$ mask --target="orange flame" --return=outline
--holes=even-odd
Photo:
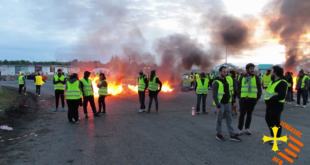
[[[296,84],[297,76],[293,76],[293,82],[294,86],[293,84],[293,90],[295,90]]]
[[[162,91],[165,92],[171,92],[174,90],[172,89],[171,89],[169,84],[167,80],[162,86]]]
[[[172,89],[171,88],[168,81],[166,81],[162,86],[162,91],[165,92],[171,92],[174,90]],[[138,85],[134,86],[135,85],[128,85],[128,87],[130,90],[136,92],[134,93],[138,93]]]
[[[116,95],[119,94],[123,91],[122,84],[118,85],[117,86],[115,82],[112,83],[108,83],[108,89],[107,93],[112,95]],[[95,77],[92,81],[93,88],[94,92],[94,97],[97,98],[99,97],[99,88],[97,86],[98,83],[99,77]],[[98,82],[96,82],[97,80]]]

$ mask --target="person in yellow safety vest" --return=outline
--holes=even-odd
[[[40,73],[37,73],[37,77],[36,75],[34,81],[35,83],[36,89],[36,93],[40,98],[41,86],[45,83],[46,83],[45,79],[44,81]]]
[[[59,74],[55,75],[54,75],[53,79],[55,98],[56,106],[54,110],[52,111],[55,112],[58,110],[59,101],[59,97],[61,98],[62,108],[63,111],[65,111],[64,105],[65,107],[64,98],[64,94],[65,86],[66,82],[65,77],[66,76],[62,75],[62,70],[60,69],[58,69],[57,72]]]
[[[237,92],[238,85],[236,77],[236,75],[235,71],[231,70],[229,73],[229,76],[226,76],[231,78],[230,82],[231,84],[230,90],[231,89],[233,99],[236,100]],[[232,101],[231,105],[232,103],[232,115],[237,115],[237,108],[235,103],[234,105]]]
[[[208,84],[209,89],[212,89],[212,84],[214,79],[214,75],[212,73],[210,74],[209,75],[209,86]]]
[[[193,73],[194,72],[191,72],[190,79],[191,82],[190,87],[193,88],[194,86],[194,78],[195,80]]]
[[[100,113],[97,113],[96,110],[94,99],[93,89],[92,85],[92,81],[89,77],[91,73],[89,71],[85,71],[84,73],[84,77],[80,80],[81,83],[81,87],[83,95],[83,108],[85,116],[85,118],[88,118],[87,107],[88,102],[90,102],[94,116],[100,116]]]
[[[263,77],[262,83],[263,87],[262,85],[263,89],[266,89],[271,81],[271,73],[270,75],[271,70],[267,70],[266,76],[265,74]]]
[[[197,80],[199,78],[199,74],[197,73],[195,73],[195,80]]]
[[[286,97],[286,102],[289,104],[291,104],[292,99],[291,96],[292,91],[293,93],[293,88],[292,83],[293,85],[293,80],[291,76],[291,73],[290,72],[286,72],[285,76],[287,80],[288,85],[288,89]]]
[[[23,87],[24,89],[24,95],[28,95],[26,93],[26,80],[24,76],[24,73],[23,73],[19,76],[18,80],[19,84],[19,96],[21,93]]]
[[[200,75],[200,78],[197,79],[197,82],[195,86],[195,90],[197,95],[196,112],[196,115],[199,115],[201,99],[202,99],[202,113],[204,114],[208,114],[208,112],[206,110],[206,102],[208,91],[208,87],[209,81],[208,77],[207,79],[204,72],[203,71]]]
[[[247,74],[243,75],[244,76],[239,79],[241,80],[238,85],[238,96],[239,100],[240,112],[238,128],[239,129],[237,135],[240,135],[244,133],[251,136],[251,132],[249,130],[251,122],[251,119],[252,113],[256,104],[260,98],[262,93],[261,81],[260,80],[258,76],[254,74],[254,71],[255,65],[251,63],[250,63],[246,65],[246,70]],[[247,116],[245,124],[245,130],[244,132],[242,131],[244,123],[244,118],[246,114]]]
[[[288,84],[285,76],[283,76],[284,71],[282,70],[284,69],[279,66],[273,66],[272,70],[271,71],[271,82],[268,86],[265,92],[264,99],[265,99],[266,107],[265,119],[267,124],[270,131],[270,135],[273,137],[281,137],[282,127],[280,124],[281,120],[281,114],[284,108],[284,102],[287,92],[288,88]],[[276,127],[275,126],[279,128],[276,136],[273,133],[272,127]],[[273,145],[274,141],[273,141],[269,144]],[[280,141],[277,141],[278,146],[280,143]]]
[[[81,98],[82,96],[81,87],[82,89],[80,81],[78,79],[78,75],[75,73],[73,73],[66,83],[66,88],[65,86],[66,94],[66,100],[68,108],[68,119],[72,124],[76,124],[79,123],[79,118],[78,107],[81,106],[82,106],[82,102]]]
[[[219,77],[215,78],[212,89],[213,89],[212,94],[213,92],[213,103],[216,107],[217,111],[216,126],[216,139],[221,140],[219,141],[224,141],[225,139],[222,135],[222,130],[221,125],[222,127],[222,120],[224,116],[226,118],[227,128],[229,132],[230,136],[229,140],[236,141],[242,141],[241,139],[236,136],[234,129],[232,124],[231,103],[235,104],[235,101],[233,97],[231,97],[231,93],[229,90],[230,83],[226,80],[227,70],[226,66],[221,66],[219,69],[218,73]]]
[[[307,100],[307,88],[309,84],[309,78],[306,74],[305,75],[303,70],[300,70],[299,72],[299,76],[297,78],[296,82],[297,98],[297,104],[294,106],[296,107],[300,106],[300,98],[302,95],[303,101],[303,106],[301,107],[306,108]]]
[[[159,113],[158,106],[158,93],[161,91],[162,87],[162,83],[156,75],[156,74],[155,70],[152,70],[151,73],[149,83],[148,89],[149,91],[149,99],[150,97],[149,106],[147,112],[148,113],[150,113],[151,105],[152,105],[152,101],[154,98],[155,102],[156,110],[157,115]]]
[[[146,112],[145,99],[145,92],[148,87],[148,81],[146,75],[144,75],[142,69],[139,71],[138,84],[138,90],[139,98],[140,106],[140,110],[138,111],[139,113]]]
[[[98,98],[99,109],[98,113],[107,113],[106,112],[106,108],[105,99],[108,93],[108,83],[104,74],[105,73],[100,73],[100,80],[98,84],[97,85],[98,89],[99,87],[99,100]],[[101,111],[101,106],[102,108],[102,112]]]

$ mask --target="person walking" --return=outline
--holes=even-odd
[[[35,82],[36,89],[36,93],[40,98],[41,86],[47,81],[43,80],[43,79],[40,73],[38,73],[36,77],[35,75],[34,83]]]
[[[241,139],[237,137],[234,130],[232,120],[231,107],[231,103],[232,101],[234,105],[235,104],[235,100],[231,97],[232,92],[229,91],[229,84],[226,79],[227,72],[227,68],[225,66],[221,66],[219,69],[218,73],[219,77],[215,78],[212,89],[213,89],[213,103],[216,107],[217,108],[216,129],[216,139],[221,140],[219,141],[224,141],[225,139],[222,135],[222,121],[223,117],[225,117],[228,131],[229,131],[230,137],[229,139],[233,141],[242,141]]]
[[[208,114],[208,112],[206,110],[206,102],[208,91],[209,79],[207,78],[206,77],[204,72],[200,73],[200,78],[197,79],[197,84],[195,85],[195,89],[197,96],[196,111],[196,115],[199,115],[200,110],[200,106],[201,100],[202,98],[202,113],[204,114]]]
[[[250,127],[252,117],[252,113],[254,109],[256,104],[260,98],[262,93],[262,88],[260,78],[256,75],[254,73],[255,64],[250,63],[246,65],[246,72],[248,72],[241,77],[240,77],[239,81],[238,90],[238,94],[240,110],[239,120],[238,129],[237,135],[240,135],[244,133],[248,135],[252,135],[249,129]],[[247,115],[245,124],[245,128],[244,132],[242,131],[244,124],[244,119],[245,115]]]
[[[19,79],[18,83],[19,81],[19,95],[20,95],[23,88],[24,88],[24,95],[28,95],[26,93],[26,83],[25,74],[23,73],[19,76],[18,81]]]
[[[285,79],[286,77],[288,85],[288,89],[286,97],[286,102],[289,104],[291,104],[292,99],[291,98],[291,92],[293,92],[293,90],[292,86],[293,82],[290,72],[288,72],[285,74]]]
[[[104,74],[105,73],[100,73],[100,80],[98,84],[97,85],[98,89],[99,87],[99,100],[98,98],[99,112],[97,113],[102,113],[106,113],[106,109],[105,98],[106,98],[108,93],[107,94],[108,84],[106,78]],[[102,112],[101,111],[101,106],[102,108]]]
[[[281,137],[282,127],[280,124],[281,120],[281,114],[284,108],[284,103],[285,97],[287,93],[288,87],[288,83],[285,76],[283,76],[284,71],[282,70],[284,69],[279,66],[273,66],[272,70],[271,71],[271,82],[267,88],[265,92],[264,99],[265,99],[266,109],[265,119],[269,129],[271,137],[277,137],[277,138]],[[275,126],[279,128],[276,136],[275,134],[274,136],[273,132],[272,127],[276,127]],[[281,142],[277,140],[277,145],[281,144]],[[273,146],[274,140],[270,142]]]
[[[65,111],[64,105],[65,107],[64,98],[64,94],[65,86],[66,82],[65,77],[66,76],[62,75],[62,71],[63,70],[59,69],[57,71],[58,74],[54,76],[53,81],[55,93],[55,98],[56,106],[54,110],[52,111],[55,112],[58,110],[59,101],[59,97],[61,98],[62,108],[63,111]]]
[[[308,92],[307,88],[309,83],[309,79],[307,75],[305,75],[303,70],[300,70],[299,72],[299,76],[298,76],[296,81],[297,83],[296,82],[297,98],[297,105],[296,103],[295,107],[299,107],[300,105],[300,101],[302,95],[303,102],[303,106],[301,107],[306,108],[307,100],[307,92]]]
[[[146,112],[145,99],[145,92],[148,87],[148,83],[147,76],[143,74],[142,68],[139,72],[138,83],[138,90],[139,98],[140,106],[140,110],[138,111],[139,113]]]
[[[149,84],[148,88],[149,92],[149,106],[147,112],[148,113],[150,113],[151,106],[152,104],[152,100],[154,99],[155,101],[156,111],[157,115],[159,113],[158,106],[158,93],[161,91],[162,87],[162,83],[156,75],[156,74],[155,70],[152,70],[151,72]],[[159,88],[158,90],[158,86],[159,84]]]
[[[81,89],[81,84],[79,80],[78,79],[78,75],[75,73],[73,73],[70,77],[66,83],[66,88],[65,86],[66,94],[66,100],[68,108],[68,113],[67,115],[69,122],[77,124],[79,121],[78,107],[81,106],[82,106],[82,99],[81,101],[82,94]]]
[[[84,77],[80,80],[81,84],[81,87],[83,95],[83,108],[85,116],[85,118],[88,118],[87,107],[88,102],[90,102],[90,103],[94,116],[100,116],[100,113],[97,113],[94,101],[93,89],[92,85],[92,81],[89,77],[91,73],[89,71],[85,71],[84,73]]]

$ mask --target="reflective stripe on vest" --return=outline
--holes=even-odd
[[[264,99],[266,100],[270,100],[270,98],[276,95],[278,95],[277,91],[276,93],[275,90],[276,86],[282,81],[286,82],[287,84],[287,81],[285,80],[281,80],[279,81],[278,81],[272,84],[272,82],[271,82],[265,92]],[[284,103],[285,99],[285,97],[283,100],[279,100],[279,102]],[[288,87],[286,90],[286,94],[287,93]]]
[[[66,95],[65,95],[67,100],[76,100],[81,98],[82,97],[82,93],[79,87],[80,80],[79,82],[78,80],[72,83],[68,82],[67,81],[67,86]]]
[[[107,87],[103,87],[103,86],[99,88],[99,95],[106,96],[107,94]],[[105,80],[102,80],[98,83],[100,84],[104,81],[107,83],[107,81]]]
[[[216,80],[212,83],[217,82],[218,82],[219,86],[218,91],[218,101],[220,104],[223,97],[224,93],[225,95],[224,91],[224,87],[222,82],[218,80]],[[214,102],[213,100],[213,104],[216,106],[215,100]]]
[[[89,96],[93,95],[92,87],[92,83],[91,79],[87,79],[89,80],[87,81],[83,78],[82,77],[81,81],[83,84],[83,88],[84,96]]]
[[[145,91],[145,85],[144,78],[146,78],[144,75],[143,77],[139,77],[138,80],[139,80],[138,85],[138,90],[141,91]]]
[[[54,84],[54,90],[65,90],[65,84],[57,83],[58,84]],[[56,75],[54,76],[55,82],[59,80],[62,81],[64,81],[65,80],[65,76],[61,75],[60,79],[58,76],[59,75]]]
[[[207,94],[208,92],[208,85],[209,79],[207,78],[204,79],[204,84],[202,84],[202,81],[199,77],[197,80],[197,85],[196,94]]]
[[[241,98],[247,97],[252,98],[257,98],[257,90],[258,92],[256,81],[256,76],[253,76],[249,82],[248,81],[245,85],[244,81],[245,83],[245,79],[243,76],[241,83],[242,83],[241,86]],[[251,81],[251,86],[249,86],[250,81]]]
[[[18,78],[19,82],[19,85],[24,85],[24,83],[23,76],[19,76],[19,80]]]
[[[149,86],[148,87],[149,91],[157,91],[158,89],[158,83],[157,85],[156,80],[157,76],[155,76],[152,81],[149,82]]]
[[[271,79],[271,74],[267,75],[269,76],[265,75],[263,77],[263,85],[264,87],[268,87],[269,83],[270,85]]]

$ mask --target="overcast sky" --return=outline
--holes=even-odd
[[[255,1],[243,0],[169,0],[113,0],[105,2],[105,0],[11,0],[1,0],[0,3],[0,50],[1,60],[15,60],[48,61],[52,60],[65,61],[76,59],[81,60],[98,60],[105,62],[110,60],[111,55],[124,55],[124,45],[135,49],[139,52],[153,56],[158,64],[160,61],[154,49],[154,45],[158,39],[164,38],[175,33],[185,34],[200,43],[203,50],[207,50],[213,41],[208,32],[212,28],[207,25],[201,26],[202,21],[201,16],[207,13],[211,10],[214,12],[225,12],[236,17],[241,18],[246,14],[255,17],[255,19],[260,19],[262,8],[267,4],[266,0]],[[279,45],[277,41],[260,36],[260,28],[261,24],[257,24],[257,31],[250,41],[256,41],[258,46],[253,49],[242,51],[239,56],[230,57],[230,49],[227,50],[228,57],[228,61],[237,65],[244,65],[245,63],[252,62],[256,64],[265,63],[267,58],[270,60],[266,63],[276,64],[284,62],[284,55],[279,52],[284,52],[284,47]],[[221,48],[225,51],[225,46]]]

